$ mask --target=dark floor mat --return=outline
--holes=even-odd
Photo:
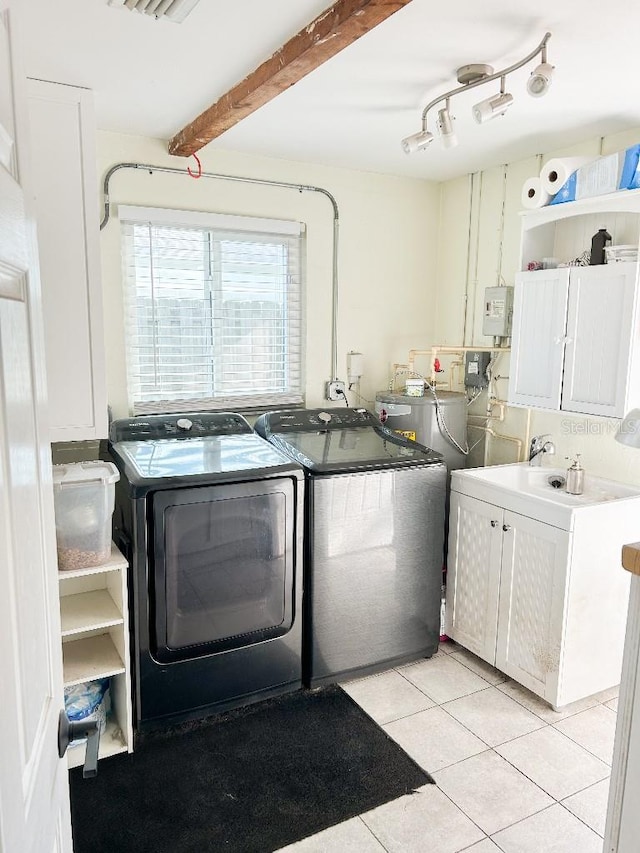
[[[83,780],[80,767],[70,772],[74,853],[268,853],[405,794],[433,780],[336,685],[313,691],[301,691],[138,739],[135,752],[101,761],[97,778]]]

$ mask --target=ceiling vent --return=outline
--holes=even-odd
[[[180,24],[193,9],[200,0],[107,0],[108,5],[137,11],[157,19],[167,19]]]

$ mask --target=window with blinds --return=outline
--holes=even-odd
[[[193,410],[265,408],[303,403],[302,225],[291,222],[120,206],[125,290],[125,326],[129,396],[134,414]]]

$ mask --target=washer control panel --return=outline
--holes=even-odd
[[[327,429],[366,427],[373,425],[379,426],[379,421],[368,410],[361,408],[357,409],[337,408],[329,411],[322,409],[311,409],[299,411],[281,411],[268,413],[265,417],[268,421],[269,430],[274,433],[278,432],[301,431],[315,431]]]

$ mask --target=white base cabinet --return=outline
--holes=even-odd
[[[99,759],[118,753],[133,751],[133,730],[127,594],[127,561],[113,544],[111,558],[107,563],[97,567],[59,572],[61,623],[63,650],[63,674],[65,687],[110,677],[111,710],[106,730],[100,737]],[[69,768],[84,763],[85,747],[81,744],[67,750]]]
[[[475,482],[466,483],[464,472],[453,472],[452,485],[445,618],[445,630],[447,635],[557,708],[617,685],[620,679],[629,583],[619,570],[621,547],[637,530],[640,498],[576,508],[558,527],[534,517],[511,510],[508,491],[482,486],[482,494],[464,494],[476,490]]]

